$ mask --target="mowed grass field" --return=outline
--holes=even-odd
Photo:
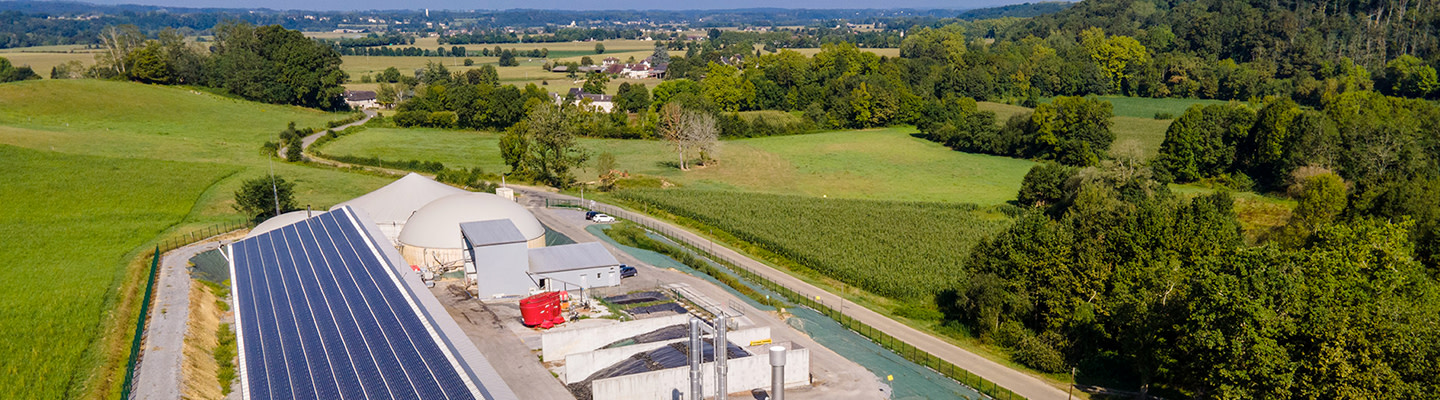
[[[0,241],[0,261],[6,262],[0,280],[3,315],[4,351],[0,357],[0,398],[113,398],[118,391],[138,303],[137,286],[144,266],[134,258],[157,241],[218,224],[245,219],[234,210],[233,194],[243,180],[266,176],[272,162],[260,152],[261,143],[274,139],[292,120],[302,127],[321,127],[346,115],[293,107],[255,103],[182,88],[96,80],[42,80],[0,84],[0,146],[5,146],[0,173],[6,183],[0,190]],[[322,209],[385,185],[390,179],[274,161],[274,172],[296,182],[297,204]]]
[[[1203,104],[1219,104],[1225,101],[1197,99],[1147,98],[1116,96],[1097,96],[1098,99],[1111,102],[1114,115],[1111,130],[1117,136],[1111,147],[1112,155],[1136,157],[1142,160],[1147,160],[1156,156],[1167,130],[1173,119],[1156,120],[1153,116],[1158,112],[1168,113],[1174,116],[1180,116],[1190,105]],[[978,102],[978,109],[995,112],[997,123],[1004,124],[1012,115],[1034,111],[1030,108],[1007,104],[988,102]]]
[[[8,49],[0,50],[0,57],[9,60],[13,66],[28,66],[44,79],[48,79],[52,70],[55,66],[67,63],[72,60],[79,61],[87,67],[94,64],[94,53],[79,51],[73,52],[60,52],[61,50],[46,51],[36,50],[39,48],[25,48],[21,49]],[[44,46],[48,48],[58,46]],[[28,50],[22,52],[17,50]],[[4,50],[12,50],[7,52]]]
[[[794,194],[822,197],[991,204],[1013,200],[1022,179],[1033,163],[1025,160],[957,152],[929,141],[911,136],[914,128],[886,128],[722,141],[718,164],[681,171],[677,168],[678,156],[666,142],[645,140],[581,139],[580,143],[593,157],[606,152],[615,155],[620,170],[657,177],[686,187],[753,192]],[[397,161],[416,159],[442,162],[448,167],[478,167],[491,172],[508,171],[499,154],[497,133],[424,129],[368,129],[333,142],[320,149],[327,154],[373,157]],[[591,163],[576,174],[583,181],[593,181],[598,174]]]
[[[142,250],[140,246],[186,217],[199,197],[214,182],[238,171],[238,167],[220,164],[194,163],[75,155],[0,145],[0,166],[6,184],[0,186],[0,266],[0,335],[0,392],[10,398],[51,399],[84,397],[85,385],[105,353],[100,338],[106,324],[115,322],[111,312],[119,298],[116,291],[126,279],[124,266]]]

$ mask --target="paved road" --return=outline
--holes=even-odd
[[[146,332],[133,398],[142,399],[172,400],[181,398],[182,378],[181,369],[184,337],[188,327],[189,296],[191,281],[187,268],[189,259],[195,255],[219,247],[221,241],[209,240],[177,249],[164,254],[159,267],[155,298],[147,322]]]
[[[1066,392],[1029,374],[1012,369],[901,323],[868,309],[850,303],[851,307],[844,307],[844,314],[914,346],[920,350],[946,360],[1029,399],[1038,400],[1058,400],[1067,398]],[[821,302],[832,306],[842,304],[842,298],[723,246],[707,246],[716,254],[739,262],[745,267],[771,280],[807,296],[818,296]],[[649,224],[669,227],[670,231],[693,243],[708,243],[709,240],[676,226],[650,217],[629,212],[604,203],[595,203],[593,209]],[[579,200],[578,198],[539,189],[509,185],[528,197]]]
[[[328,131],[332,130],[337,132],[355,126],[361,125],[367,122],[376,115],[376,111],[367,109],[362,112],[366,115],[361,120],[351,123],[319,131],[303,138],[302,139],[302,151],[307,149]],[[276,153],[280,158],[284,158],[287,148],[282,146]],[[310,157],[306,156],[307,160]]]

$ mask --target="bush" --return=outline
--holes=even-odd
[[[1022,181],[1021,189],[1017,195],[1017,203],[1022,206],[1043,206],[1057,204],[1066,197],[1065,183],[1077,174],[1078,169],[1053,162],[1045,162],[1031,168]]]
[[[911,303],[907,303],[894,311],[896,315],[918,321],[937,321],[943,319],[944,315],[938,310],[927,306]]]
[[[286,149],[286,160],[292,162],[298,162],[302,160],[303,156],[301,144],[298,140],[289,145]]]
[[[1026,336],[1016,346],[1012,348],[1011,355],[1015,362],[1045,372],[1061,372],[1065,370],[1065,364],[1063,357],[1050,341],[1058,338],[1058,334],[1047,332],[1038,337]]]
[[[1166,120],[1173,119],[1176,117],[1172,113],[1166,112],[1156,112],[1153,118],[1156,120]]]
[[[430,118],[430,113],[423,111],[404,111],[395,114],[391,119],[397,127],[413,127],[422,126],[428,123]]]
[[[439,128],[455,128],[458,123],[458,118],[457,113],[450,111],[431,112],[428,117],[428,124],[427,126]]]
[[[500,179],[498,175],[484,173],[480,167],[469,169],[445,169],[439,172],[436,177],[437,181],[451,184],[483,192],[493,193],[498,186],[492,181]]]
[[[235,192],[235,210],[252,217],[254,221],[262,221],[276,215],[276,209],[279,208],[279,213],[295,210],[296,208],[293,196],[295,185],[280,176],[263,176],[244,181],[241,188]]]
[[[230,393],[232,384],[237,375],[236,368],[234,361],[238,353],[236,338],[236,334],[230,329],[230,324],[226,323],[221,323],[217,335],[217,346],[214,352],[213,357],[218,367],[217,379],[222,389],[222,393],[227,395]]]

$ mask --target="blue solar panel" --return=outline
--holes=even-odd
[[[239,328],[246,399],[475,399],[474,394],[440,345],[406,293],[390,265],[377,249],[384,245],[363,232],[347,207],[232,244],[231,250],[235,272],[233,282]]]

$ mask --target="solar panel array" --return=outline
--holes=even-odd
[[[384,259],[374,238],[363,232],[352,211],[344,207],[231,245],[231,252],[245,396],[249,399],[470,399],[476,398],[450,357],[441,347],[409,298],[401,291],[399,279]]]

